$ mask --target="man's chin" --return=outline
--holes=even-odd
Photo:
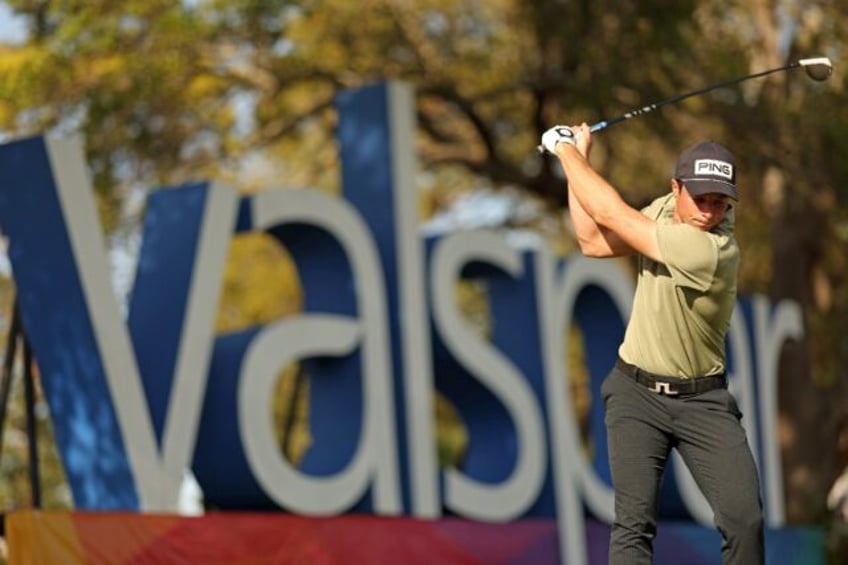
[[[704,220],[700,220],[695,218],[691,218],[685,222],[690,226],[705,231],[709,231],[721,222],[712,222]]]

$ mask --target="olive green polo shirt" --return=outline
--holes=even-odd
[[[720,373],[726,370],[725,338],[736,301],[736,281],[739,262],[739,251],[733,231],[734,211],[730,209],[721,223],[708,232],[673,220],[674,196],[670,193],[655,200],[641,211],[656,222],[657,237],[662,263],[640,255],[638,261],[638,276],[632,312],[619,353],[623,360],[654,374],[687,378]]]

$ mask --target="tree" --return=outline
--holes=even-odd
[[[797,57],[824,54],[838,62],[844,48],[848,8],[826,0],[799,3],[786,0],[661,2],[468,0],[367,0],[361,1],[213,0],[177,3],[161,0],[92,1],[8,0],[9,5],[28,17],[30,35],[25,44],[0,48],[0,128],[16,135],[48,130],[77,131],[86,137],[88,156],[109,230],[119,222],[118,206],[131,188],[173,184],[198,176],[224,178],[249,191],[283,178],[286,184],[338,190],[333,101],[338,91],[385,79],[405,80],[416,88],[423,211],[437,209],[456,192],[484,183],[496,188],[518,188],[547,205],[553,218],[563,203],[563,186],[552,162],[533,151],[543,130],[557,122],[596,121],[719,80],[778,65]],[[743,197],[738,230],[745,252],[739,290],[796,300],[804,307],[807,338],[786,348],[781,375],[781,427],[790,521],[820,520],[827,486],[848,461],[848,447],[836,448],[838,433],[846,434],[846,319],[848,296],[844,289],[848,226],[846,211],[848,168],[840,157],[848,148],[842,74],[827,83],[812,84],[790,72],[672,105],[599,136],[594,157],[599,168],[635,203],[664,189],[672,162],[682,146],[705,136],[723,140],[741,156]]]

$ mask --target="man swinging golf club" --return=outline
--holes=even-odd
[[[638,277],[631,316],[614,367],[602,385],[610,464],[615,500],[615,516],[610,540],[609,563],[613,565],[651,564],[652,560],[661,478],[672,448],[677,449],[714,512],[714,520],[723,540],[721,549],[723,564],[764,564],[764,534],[759,479],[735,399],[727,389],[725,339],[736,300],[736,279],[740,253],[734,235],[734,205],[737,200],[736,163],[730,151],[715,142],[701,142],[680,154],[669,192],[640,211],[627,205],[613,186],[593,169],[589,161],[592,139],[591,129],[586,123],[574,127],[556,126],[542,134],[543,149],[557,156],[567,178],[569,211],[582,253],[595,258],[638,254]]]

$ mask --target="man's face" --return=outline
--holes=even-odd
[[[701,195],[693,196],[686,189],[684,184],[678,181],[674,181],[672,186],[676,197],[675,218],[678,221],[706,231],[711,229],[721,222],[730,206],[731,200],[727,195],[716,193],[709,193]]]

